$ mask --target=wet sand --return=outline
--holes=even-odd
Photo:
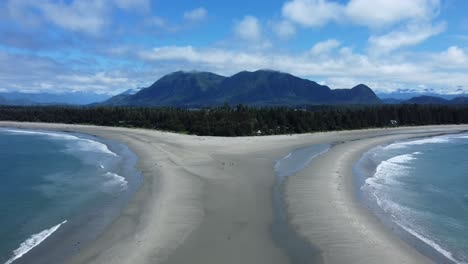
[[[363,152],[376,145],[396,140],[447,132],[466,130],[468,126],[442,126],[352,131],[277,136],[230,138],[189,136],[151,130],[56,124],[0,122],[1,126],[80,132],[118,141],[130,147],[139,157],[139,166],[144,178],[142,187],[121,214],[97,240],[82,247],[80,253],[73,256],[67,263],[290,263],[286,253],[273,242],[271,231],[273,212],[272,192],[275,180],[274,163],[295,149],[315,144],[338,143],[329,152],[313,160],[304,170],[287,179],[285,196],[290,221],[299,234],[319,249],[324,263],[430,263],[430,260],[401,240],[383,225],[357,199],[355,182],[352,168]]]

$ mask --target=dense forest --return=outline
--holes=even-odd
[[[466,124],[468,123],[468,107],[464,106],[430,105],[387,105],[365,106],[317,106],[294,109],[285,107],[257,108],[252,108],[241,105],[231,107],[227,106],[193,110],[188,109],[168,108],[105,107],[60,107],[56,106],[44,107],[0,107],[0,120],[81,124],[88,124],[108,126],[137,127],[200,135],[223,136],[235,136],[264,135],[298,133],[383,127],[390,126],[391,120],[395,120],[401,125]]]

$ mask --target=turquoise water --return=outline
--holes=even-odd
[[[59,263],[61,258],[76,251],[85,242],[93,239],[112,219],[138,185],[138,174],[135,170],[136,156],[124,146],[111,141],[98,140],[90,136],[44,131],[30,131],[11,129],[0,129],[0,263],[32,263],[31,259],[36,263]]]
[[[436,253],[429,256],[440,255],[445,256],[445,261],[439,258],[436,262],[457,263],[468,263],[468,134],[458,134],[456,135],[447,135],[394,143],[387,146],[380,146],[368,152],[358,164],[359,171],[367,172],[367,176],[362,179],[361,188],[364,198],[373,203],[386,219],[396,225]]]

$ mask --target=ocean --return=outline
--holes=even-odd
[[[38,131],[1,128],[0,136],[0,263],[59,263],[66,257],[80,250],[85,243],[94,240],[117,215],[141,184],[141,176],[136,168],[137,156],[124,145],[108,140],[100,139],[87,135],[46,131]]]
[[[377,147],[366,153],[356,165],[355,170],[358,175],[359,194],[383,222],[390,225],[407,241],[425,254],[435,259],[437,263],[468,263],[468,134],[443,135],[429,138],[420,138]]]

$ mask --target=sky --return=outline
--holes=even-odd
[[[290,73],[335,88],[350,88],[362,82],[378,92],[411,91],[451,94],[468,92],[468,0],[273,0],[257,1],[245,0],[229,1],[209,0],[205,1],[163,0],[0,0],[0,91],[45,92],[59,93],[77,91],[114,94],[138,87],[147,87],[162,76],[178,70],[193,71],[209,71],[227,76],[246,70],[271,69]]]

